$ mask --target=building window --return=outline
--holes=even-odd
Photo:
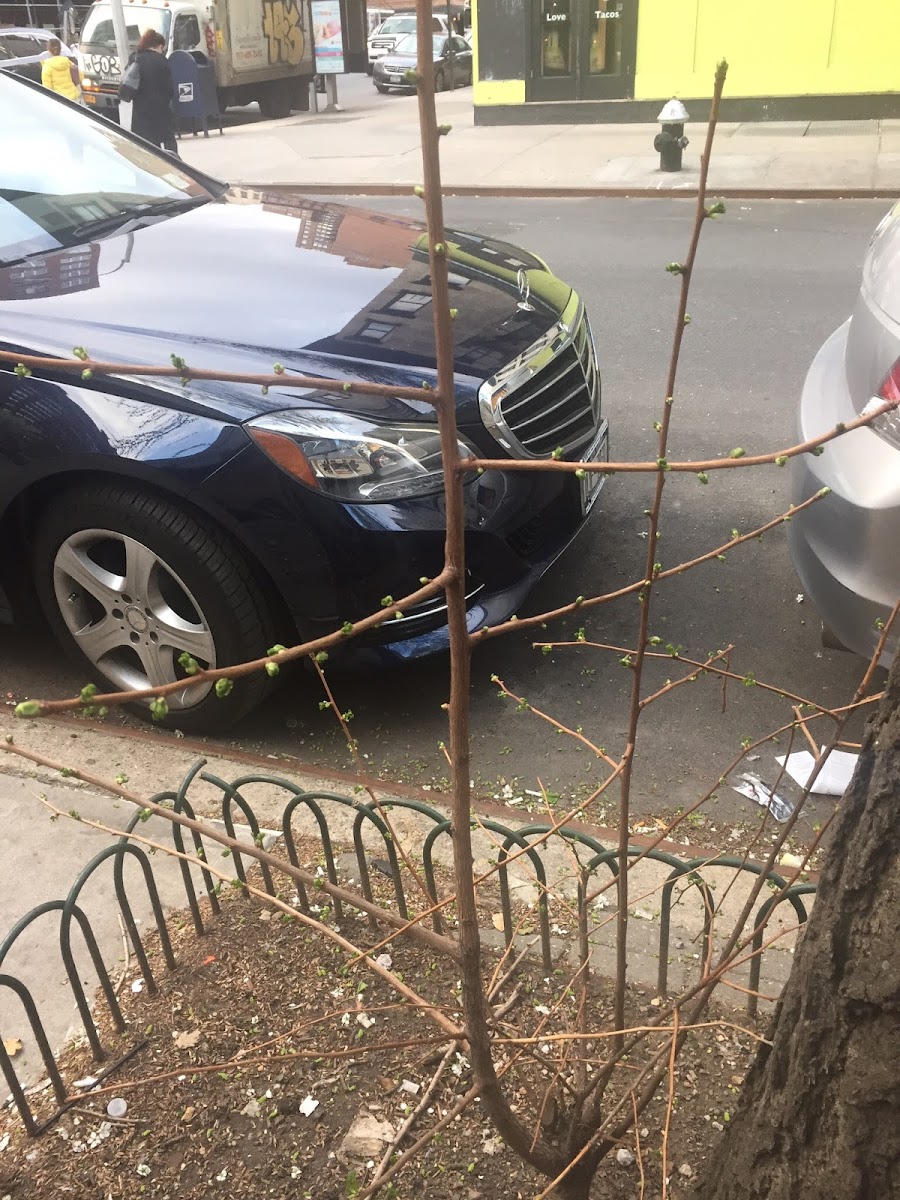
[[[615,0],[591,0],[590,56],[589,69],[591,74],[619,74],[621,70],[622,48],[622,9],[614,6]]]
[[[387,307],[386,311],[407,315],[414,315],[429,304],[431,300],[431,295],[409,292],[404,292],[391,301]]]
[[[541,74],[546,77],[555,77],[571,75],[573,69],[572,58],[573,41],[572,37],[570,0],[542,0],[541,19]]]
[[[461,290],[467,286],[471,281],[469,277],[450,271],[448,274],[448,284],[451,289]],[[430,275],[425,275],[422,279],[418,281],[422,286],[428,287],[432,287],[432,280]]]
[[[355,336],[360,339],[376,342],[380,342],[384,340],[396,326],[392,323],[374,320],[370,320],[359,330]]]

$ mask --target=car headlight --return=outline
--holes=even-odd
[[[330,410],[303,409],[268,414],[247,423],[246,430],[266,455],[288,474],[330,497],[349,502],[387,501],[425,495],[444,490],[439,429],[432,425],[380,425],[363,417]],[[475,457],[475,449],[460,439],[458,446],[461,459]]]

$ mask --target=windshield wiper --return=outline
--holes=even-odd
[[[205,196],[184,196],[158,201],[139,204],[130,209],[85,221],[66,230],[66,236],[76,239],[87,237],[96,237],[115,232],[124,226],[135,223],[135,227],[149,218],[183,212],[203,205],[211,201],[211,197]]]

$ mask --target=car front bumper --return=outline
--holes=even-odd
[[[887,620],[900,594],[900,558],[896,549],[900,542],[900,452],[869,429],[858,429],[827,444],[821,456],[804,455],[792,460],[794,504],[802,503],[827,486],[832,493],[792,519],[788,527],[788,541],[794,565],[806,593],[826,625],[846,647],[866,657],[872,656],[879,638],[879,624]],[[849,321],[826,341],[810,368],[803,388],[799,418],[799,438],[807,441],[857,417],[846,383],[845,358]],[[895,630],[881,664],[889,664],[900,645],[900,630]]]
[[[384,596],[402,597],[419,589],[421,577],[435,578],[444,562],[445,520],[443,494],[394,503],[348,505],[324,497],[279,472],[256,446],[248,446],[202,484],[203,507],[233,532],[264,569],[282,597],[301,637],[317,637],[378,610]],[[533,587],[581,530],[598,493],[586,497],[576,476],[544,472],[487,472],[465,488],[467,622],[470,632],[506,620],[515,613]],[[342,662],[358,664],[407,660],[446,651],[449,640],[443,596],[439,596],[347,644],[339,655]],[[608,459],[607,426],[604,420],[592,445],[593,458]]]

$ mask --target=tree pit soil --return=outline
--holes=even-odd
[[[169,924],[179,968],[167,973],[157,947],[151,960],[157,971],[157,994],[130,969],[119,994],[128,1029],[117,1035],[98,1005],[97,1022],[111,1061],[140,1046],[96,1091],[73,1084],[103,1072],[84,1045],[68,1047],[60,1061],[69,1092],[82,1097],[38,1138],[28,1138],[12,1105],[0,1109],[0,1200],[131,1200],[209,1200],[345,1200],[365,1191],[391,1139],[363,1156],[342,1149],[344,1136],[365,1115],[394,1130],[416,1108],[450,1042],[430,1017],[397,997],[388,984],[311,928],[237,891],[227,891],[216,918],[203,908],[208,932],[197,938],[187,917],[177,913]],[[687,1195],[728,1120],[758,1037],[740,1014],[717,1009],[689,1037],[678,1059],[672,1104],[665,1082],[621,1147],[600,1165],[591,1194],[593,1200],[674,1200]],[[498,1139],[480,1101],[474,1100],[377,1194],[397,1200],[533,1200],[549,1184]],[[572,1028],[578,1000],[565,969],[546,974],[539,962],[527,958],[494,1003],[518,997],[500,1022],[504,1035],[551,1037],[530,1047],[503,1078],[506,1091],[527,1126],[552,1123],[554,1058],[562,1051],[551,1035]],[[459,1015],[459,980],[454,963],[402,938],[381,949],[407,984],[454,1019]],[[469,1064],[460,1054],[450,1061],[430,1102],[400,1146],[406,1149],[441,1118],[472,1085]],[[612,988],[605,980],[592,981],[587,1029],[610,1029]],[[628,995],[628,1024],[644,1026],[660,1011],[653,994],[632,988]],[[651,1035],[613,1077],[623,1080],[672,1038],[664,1032]],[[345,914],[341,930],[355,945],[374,946],[377,938],[363,919]],[[57,1108],[49,1088],[31,1099],[38,1122],[48,1119]],[[668,1111],[667,1188],[663,1193],[661,1149]],[[124,1118],[111,1119],[106,1106],[117,1097],[128,1102]],[[598,1038],[592,1049],[597,1064],[609,1042]],[[518,1047],[506,1046],[497,1055],[509,1058]],[[487,973],[498,963],[486,954]]]

